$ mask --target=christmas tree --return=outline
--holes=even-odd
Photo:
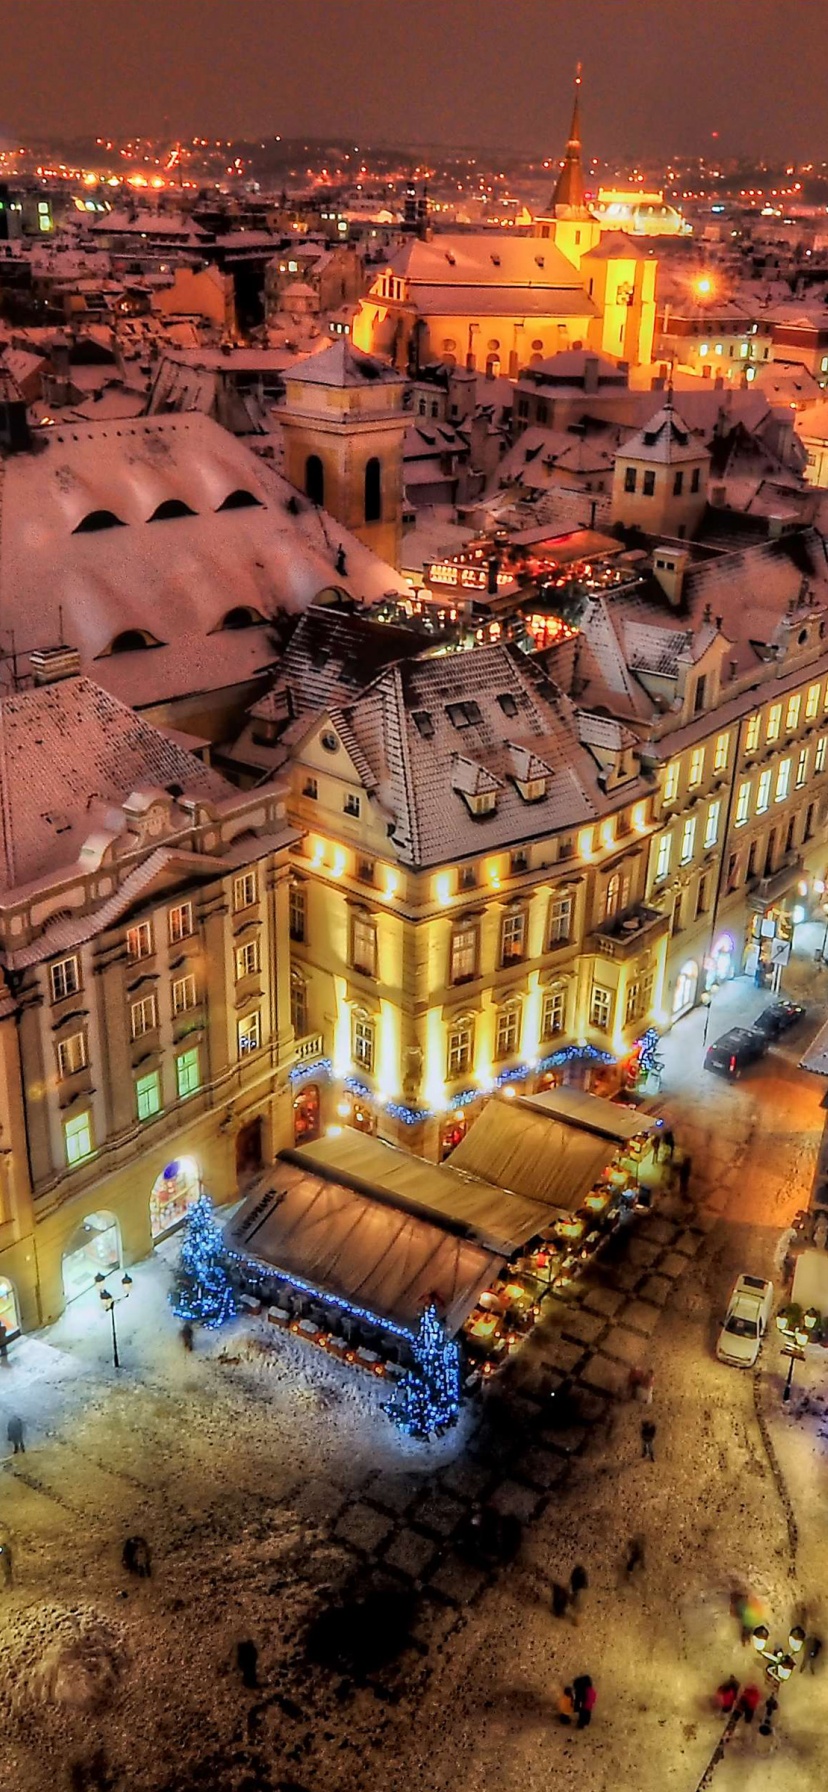
[[[206,1195],[201,1195],[189,1209],[174,1283],[169,1296],[171,1307],[176,1316],[185,1321],[198,1322],[212,1330],[236,1316],[236,1303],[227,1268],[227,1255],[222,1235],[213,1215],[212,1203]]]
[[[448,1336],[435,1305],[432,1301],[423,1313],[413,1349],[415,1365],[401,1381],[397,1397],[388,1410],[400,1428],[416,1438],[427,1439],[434,1431],[456,1424],[459,1412],[460,1390],[460,1355],[458,1347]]]

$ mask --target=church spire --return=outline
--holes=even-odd
[[[574,102],[571,126],[563,164],[552,197],[552,213],[557,216],[586,215],[587,210],[581,156],[580,92],[582,79],[582,69],[579,61],[576,69]]]

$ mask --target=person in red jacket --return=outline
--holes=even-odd
[[[577,1729],[586,1728],[590,1723],[597,1696],[593,1683],[589,1675],[580,1675],[572,1682],[573,1697],[577,1718]]]
[[[737,1715],[743,1718],[746,1724],[752,1723],[757,1709],[762,1697],[760,1689],[753,1684],[749,1684],[741,1690],[737,1705]]]

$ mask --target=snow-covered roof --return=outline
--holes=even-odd
[[[341,388],[384,384],[405,385],[405,376],[385,363],[355,347],[344,335],[322,351],[292,364],[289,369],[289,377],[292,382]]]
[[[578,271],[562,252],[547,238],[511,235],[504,230],[465,234],[437,233],[429,240],[411,238],[393,255],[387,265],[396,276],[403,277],[412,285],[444,289],[447,285],[478,289],[482,286],[536,288],[560,290],[573,289],[583,298],[583,290]]]

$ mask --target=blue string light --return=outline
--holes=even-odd
[[[413,1347],[414,1366],[404,1377],[388,1410],[399,1427],[413,1437],[425,1440],[437,1431],[456,1424],[460,1408],[460,1354],[457,1344],[449,1338],[433,1300],[424,1311]]]
[[[209,1329],[215,1329],[236,1316],[235,1298],[227,1269],[228,1256],[222,1233],[214,1218],[212,1204],[207,1195],[200,1195],[188,1211],[174,1284],[169,1294],[170,1304],[175,1315],[184,1321],[201,1323]]]
[[[530,1065],[522,1064],[506,1068],[495,1077],[492,1087],[500,1088],[575,1061],[588,1061],[613,1064],[617,1061],[613,1054],[589,1044],[564,1047]],[[439,1110],[381,1098],[360,1078],[349,1074],[343,1080],[343,1088],[355,1098],[381,1108],[390,1116],[409,1128],[432,1118],[439,1117]],[[322,1058],[312,1062],[294,1066],[289,1073],[289,1080],[295,1086],[312,1079],[329,1079],[334,1073],[331,1058]],[[447,1109],[463,1109],[486,1095],[486,1090],[475,1084],[451,1097]]]
[[[295,1065],[288,1073],[288,1079],[293,1086],[297,1086],[309,1080],[327,1079],[332,1075],[333,1069],[332,1060],[326,1057]]]
[[[385,1333],[389,1333],[411,1342],[415,1336],[413,1332],[364,1307],[355,1304],[298,1276],[239,1253],[233,1253],[234,1260],[239,1264],[246,1267],[257,1280],[273,1279],[317,1300],[326,1307],[334,1307],[350,1315],[363,1320]]]

